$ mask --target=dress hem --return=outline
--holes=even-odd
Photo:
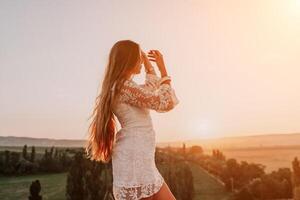
[[[139,199],[150,197],[154,195],[159,192],[163,185],[165,181],[163,177],[161,176],[160,175],[159,183],[155,189],[151,194],[145,194],[145,193],[143,194],[142,192],[141,196],[137,197],[134,199],[131,200],[141,200]],[[116,191],[117,190],[113,189],[113,194],[115,199],[118,200],[124,200],[119,198],[118,199],[116,192]],[[113,188],[117,187],[121,187],[120,186],[116,186],[113,182]]]
[[[152,194],[148,195],[143,195],[137,199],[140,200],[141,198],[145,198],[150,197],[154,195],[159,192],[163,185],[164,181],[163,179],[159,186],[157,190],[154,190]]]

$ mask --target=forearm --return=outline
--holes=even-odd
[[[145,70],[146,74],[150,74],[157,75],[155,70],[154,69],[152,65],[147,65],[149,66],[145,66]],[[160,68],[159,69],[161,74],[161,78],[166,77],[164,76],[168,76],[168,74],[165,67],[164,66]],[[168,84],[170,85],[171,80],[166,80],[160,83]]]
[[[157,75],[155,71],[156,70],[152,70],[150,71],[146,71],[147,74],[150,74]]]
[[[165,66],[164,66],[160,68],[161,78],[166,77],[164,76],[168,76],[168,74],[166,70]],[[171,80],[166,80],[161,83],[169,84],[170,85]]]
[[[145,65],[145,70],[146,74],[150,74],[157,75],[155,70],[154,69],[152,65]]]

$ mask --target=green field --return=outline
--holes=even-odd
[[[65,200],[65,187],[66,183],[67,173],[60,173],[58,174],[33,175],[14,177],[0,177],[0,200],[24,200],[28,199],[29,189],[31,182],[37,179],[40,181],[42,188],[41,195],[43,196],[43,200]]]

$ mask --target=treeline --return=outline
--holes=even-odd
[[[66,194],[67,200],[86,200],[101,199],[108,200],[113,199],[112,186],[113,181],[112,172],[112,162],[106,163],[92,161],[86,158],[85,152],[77,152],[71,165],[67,179],[67,186]],[[158,149],[155,156],[158,169],[164,178],[177,200],[189,200],[193,199],[194,193],[193,177],[189,166],[176,155],[163,149]]]
[[[112,162],[106,163],[98,162],[87,159],[83,148],[59,149],[54,147],[45,148],[44,153],[37,153],[35,147],[28,148],[25,144],[21,152],[11,151],[7,150],[0,152],[0,173],[3,175],[18,175],[33,174],[41,172],[55,173],[62,172],[67,172],[66,195],[66,200],[88,200],[101,199],[108,200],[113,199],[112,186],[113,181],[112,172]],[[180,157],[177,153],[170,150],[170,148],[157,148],[155,156],[156,165],[177,200],[191,200],[194,196],[194,189],[192,172],[186,161]],[[42,197],[39,193],[43,187],[38,180],[34,180],[31,185],[29,199],[42,199]]]
[[[46,147],[44,154],[40,155],[38,160],[35,146],[31,146],[31,152],[27,146],[28,145],[24,145],[22,151],[23,152],[19,152],[11,151],[7,150],[0,152],[0,174],[5,175],[17,175],[30,174],[34,174],[42,172],[67,172],[71,162],[71,156],[68,154],[72,154],[75,152],[68,152],[71,150],[67,149],[60,150],[53,146],[48,149]]]
[[[298,200],[300,196],[300,167],[297,157],[292,163],[293,171],[289,168],[280,168],[277,170],[270,173],[265,173],[265,166],[257,163],[251,163],[244,161],[239,162],[235,159],[232,158],[226,159],[225,155],[218,149],[213,149],[211,155],[205,155],[202,148],[199,146],[193,146],[187,149],[184,143],[181,149],[176,150],[187,160],[198,163],[203,168],[221,182],[227,190],[233,192],[233,199],[237,200],[280,199],[289,199],[293,198]],[[299,196],[297,199],[296,196]]]

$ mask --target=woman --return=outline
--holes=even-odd
[[[106,69],[101,92],[97,98],[96,105],[93,112],[93,120],[89,128],[90,133],[86,149],[88,156],[91,160],[101,161],[107,163],[112,159],[113,179],[113,194],[116,200],[174,200],[175,198],[155,165],[155,133],[150,114],[150,110],[154,110],[161,113],[171,111],[179,102],[170,83],[171,78],[167,73],[164,63],[162,54],[157,50],[152,50],[148,52],[148,56],[143,52],[138,44],[130,40],[122,40],[115,43],[110,51],[108,64]],[[133,80],[133,76],[140,73],[142,65],[144,63],[146,74],[146,79],[144,84],[138,84]],[[156,62],[162,77],[158,77],[150,61]],[[116,116],[121,125],[121,129],[116,132]]]

